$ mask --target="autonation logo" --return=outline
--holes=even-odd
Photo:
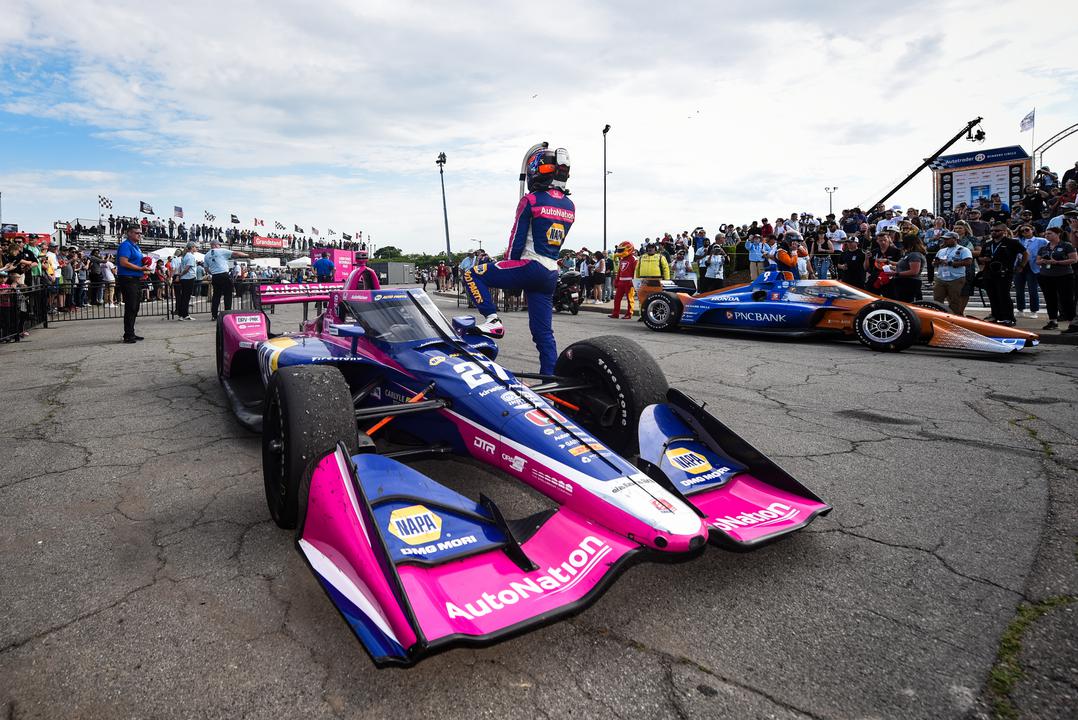
[[[469,620],[486,615],[535,596],[539,599],[557,594],[572,588],[588,575],[612,549],[609,545],[593,536],[588,536],[581,541],[577,548],[569,553],[566,561],[557,566],[547,568],[545,573],[530,576],[518,581],[510,581],[507,587],[495,592],[484,592],[477,598],[460,606],[452,602],[445,602],[446,611],[449,618],[461,618]]]
[[[713,526],[724,531],[729,531],[745,527],[759,527],[779,524],[793,519],[800,514],[800,510],[780,502],[774,502],[765,509],[744,512],[737,515],[727,515],[723,517],[715,517],[710,521]]]

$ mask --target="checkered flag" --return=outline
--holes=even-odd
[[[286,226],[278,221],[275,221],[274,225],[277,230],[286,230]]]
[[[112,200],[108,198],[99,194],[99,206],[104,209],[112,209],[113,205]]]
[[[328,229],[328,234],[331,235],[336,235],[335,231],[331,230],[333,229]]]
[[[216,218],[216,216],[212,214],[207,211],[204,211],[204,216],[206,221],[211,222],[215,222]]]

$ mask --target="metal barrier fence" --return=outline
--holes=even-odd
[[[37,326],[48,326],[48,299],[47,288],[40,286],[29,287],[20,286],[0,288],[0,342],[18,342],[26,332]]]
[[[104,319],[122,319],[124,311],[123,302],[116,283],[93,283],[87,282],[55,287],[40,287],[33,290],[39,306],[45,309],[43,322],[61,322]],[[160,317],[171,318],[176,315],[176,305],[179,286],[150,280],[142,283],[142,299],[139,310],[139,318]],[[188,314],[200,314],[211,312],[213,289],[208,279],[196,284],[189,303]],[[257,303],[257,288],[261,281],[234,283],[233,296],[230,304],[232,309],[253,308]],[[220,303],[221,310],[225,307],[224,297]]]

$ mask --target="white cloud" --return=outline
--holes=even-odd
[[[303,6],[280,2],[211,3],[67,2],[37,0],[14,3],[0,37],[0,62],[13,71],[0,81],[0,107],[17,114],[44,113],[93,128],[101,140],[147,159],[144,171],[116,178],[107,189],[127,197],[296,222],[365,230],[398,246],[435,250],[444,244],[435,154],[445,150],[451,232],[461,242],[475,235],[496,246],[508,232],[521,153],[539,138],[571,149],[578,220],[570,242],[596,247],[602,234],[602,126],[609,122],[609,233],[612,242],[670,231],[826,207],[825,185],[838,185],[837,208],[872,202],[973,116],[984,115],[990,147],[1030,141],[1017,133],[1018,120],[1035,104],[1044,131],[1070,124],[1078,104],[1072,90],[1078,78],[1062,54],[1037,41],[1043,20],[1015,2],[986,5],[969,1],[896,5],[878,0],[816,4],[763,0],[748,5],[707,3],[587,2],[541,8],[519,3],[327,2]],[[930,205],[930,182],[926,174],[894,198],[903,205]],[[45,222],[68,211],[39,196],[15,199]],[[86,176],[83,194],[91,197],[110,181]],[[1073,141],[1048,160],[1066,165],[1077,148]]]

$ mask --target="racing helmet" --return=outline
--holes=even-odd
[[[548,148],[542,148],[535,151],[529,158],[526,164],[526,173],[527,185],[529,192],[534,192],[555,188],[565,191],[570,169],[570,163],[568,151],[563,148],[552,150]]]
[[[618,244],[615,249],[615,256],[621,258],[629,257],[636,251],[632,243],[628,241],[623,242]]]

